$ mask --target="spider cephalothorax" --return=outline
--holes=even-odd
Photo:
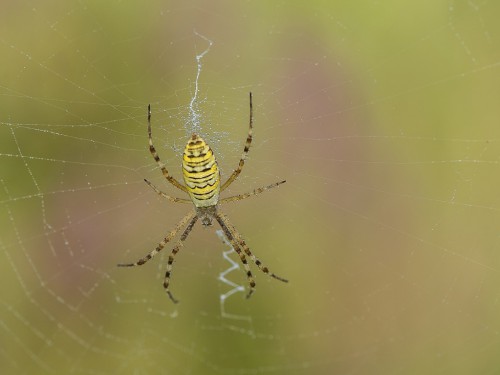
[[[196,207],[196,214],[199,218],[203,226],[211,226],[212,224],[213,219],[216,217],[217,213],[217,207],[215,204],[214,206],[200,207]]]

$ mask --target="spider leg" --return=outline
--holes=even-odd
[[[262,264],[260,260],[254,256],[250,249],[234,226],[230,222],[226,215],[218,211],[217,216],[218,221],[222,227],[222,223],[227,227],[232,236],[238,243],[243,249],[246,255],[252,259],[252,260],[262,272],[274,278],[283,282],[288,282],[288,280],[281,277],[269,271],[268,267]]]
[[[158,244],[156,248],[149,253],[144,257],[133,263],[125,263],[116,265],[119,267],[133,267],[143,265],[151,259],[162,250],[169,241],[172,240],[181,228],[190,220],[191,220],[196,213],[192,211],[182,219],[170,233]]]
[[[175,203],[191,203],[191,200],[180,198],[173,197],[169,196],[160,190],[154,185],[149,181],[146,179],[143,180],[159,195]]]
[[[170,176],[168,171],[163,163],[160,158],[153,144],[151,126],[151,112],[150,105],[148,105],[148,126],[149,148],[150,152],[154,159],[158,165],[167,181],[182,191],[187,192],[187,188],[183,185],[178,182],[174,177]]]
[[[178,299],[177,301],[169,290],[170,277],[172,270],[172,265],[174,261],[175,256],[183,245],[183,243],[186,239],[193,228],[195,224],[198,219],[197,215],[191,218],[191,220],[173,249],[172,249],[171,253],[168,258],[167,267],[163,284],[165,290],[170,299],[175,303],[178,303]]]
[[[250,288],[246,298],[250,298],[251,295],[255,292],[255,288],[256,284],[246,258],[232,232],[228,227],[222,218],[221,218],[219,213],[216,213],[216,219],[221,227],[225,235],[240,258],[246,272],[247,278]]]
[[[267,186],[256,189],[255,189],[251,192],[246,193],[221,199],[219,202],[222,204],[232,202],[238,201],[261,193],[278,186],[286,182],[286,180],[284,180]]]
[[[252,142],[253,122],[253,109],[252,98],[252,94],[250,91],[249,95],[250,103],[250,107],[249,128],[248,133],[244,149],[240,160],[237,169],[235,169],[231,175],[224,183],[221,187],[219,191],[224,191],[238,176],[241,172],[243,167]]]

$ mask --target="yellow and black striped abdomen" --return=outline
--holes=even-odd
[[[196,134],[193,134],[191,138],[186,145],[183,156],[183,174],[185,183],[189,194],[195,206],[200,207],[214,206],[218,203],[220,188],[220,175],[217,163],[214,155],[210,147],[206,144],[204,140]]]

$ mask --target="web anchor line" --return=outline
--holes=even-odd
[[[196,55],[197,69],[194,92],[189,105],[190,113],[190,120],[192,124],[192,132],[199,133],[200,131],[200,115],[197,102],[199,89],[199,79],[201,74],[202,68],[202,64],[201,60],[210,50],[214,42],[201,34],[200,34],[195,30],[193,30],[194,34],[204,40],[208,43],[208,47],[202,52]]]

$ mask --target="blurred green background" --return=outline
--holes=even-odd
[[[5,374],[153,374],[493,374],[500,371],[500,201],[499,197],[500,129],[500,6],[494,1],[351,1],[267,1],[108,1],[3,1],[0,7],[0,187],[0,373]],[[188,136],[196,129],[213,147],[225,177],[237,166],[248,128],[248,91],[254,92],[255,138],[245,169],[228,194],[240,194],[285,178],[288,183],[275,190],[223,208],[257,256],[276,273],[291,280],[285,285],[266,277],[253,266],[258,292],[249,300],[219,279],[223,276],[246,289],[246,278],[241,268],[225,275],[231,264],[222,257],[227,248],[213,229],[195,228],[176,259],[170,288],[181,302],[175,306],[165,295],[162,284],[170,246],[145,266],[120,270],[115,264],[134,261],[154,248],[190,207],[162,200],[142,182],[146,177],[170,195],[183,196],[164,181],[147,149],[146,106],[152,103],[155,144],[171,173],[180,178],[180,156]],[[194,107],[197,59],[208,47],[206,38],[214,43],[203,57]],[[199,129],[193,126],[193,110],[200,115]]]

